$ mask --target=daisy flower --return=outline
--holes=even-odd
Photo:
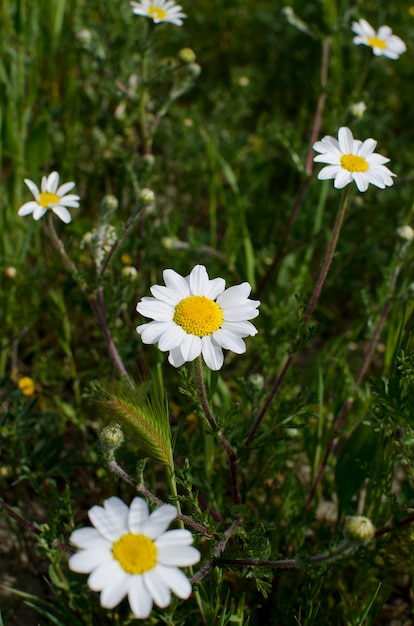
[[[248,282],[225,289],[225,280],[221,278],[209,279],[205,266],[196,265],[188,277],[183,277],[170,268],[163,272],[165,286],[154,285],[151,289],[152,297],[144,297],[137,305],[137,311],[146,317],[153,318],[154,321],[138,326],[136,331],[141,334],[142,341],[147,344],[158,343],[160,351],[169,351],[169,362],[176,367],[193,360],[201,354],[209,368],[213,370],[219,370],[223,363],[223,347],[239,354],[244,353],[246,349],[243,337],[257,335],[257,330],[248,320],[258,316],[259,301],[249,299],[251,288]]]
[[[377,33],[374,29],[365,19],[361,19],[357,22],[353,22],[352,27],[352,31],[357,35],[352,41],[357,45],[365,45],[371,47],[374,55],[379,56],[385,56],[391,59],[398,59],[400,55],[406,51],[406,44],[397,36],[392,34],[391,28],[387,25],[381,26]]]
[[[65,224],[70,223],[72,218],[70,213],[66,207],[75,208],[79,207],[79,196],[67,193],[75,186],[75,182],[67,182],[58,187],[59,181],[59,174],[54,171],[47,176],[42,177],[40,192],[37,185],[31,180],[26,178],[24,181],[32,193],[35,199],[34,201],[30,201],[21,206],[18,212],[18,216],[25,216],[32,213],[35,220],[39,220],[49,210],[53,211]]]
[[[149,17],[157,24],[163,22],[168,22],[176,25],[181,26],[183,22],[181,18],[185,18],[186,16],[182,11],[182,7],[178,5],[172,0],[140,0],[140,2],[130,2],[134,14]]]
[[[331,136],[325,136],[321,141],[317,141],[313,146],[314,151],[321,153],[314,157],[314,161],[329,164],[318,173],[318,180],[334,179],[334,188],[341,189],[354,180],[359,191],[366,191],[370,183],[382,189],[393,184],[392,176],[397,176],[384,165],[389,159],[379,154],[373,152],[378,142],[371,138],[364,141],[354,139],[351,130],[346,127],[341,127],[338,132],[338,140]]]
[[[152,610],[153,602],[162,609],[171,603],[171,589],[180,599],[187,599],[191,593],[191,585],[188,579],[178,568],[192,565],[200,561],[200,552],[190,545],[193,541],[192,532],[182,529],[166,530],[177,515],[177,509],[170,504],[162,505],[150,515],[145,500],[136,496],[129,507],[117,497],[112,497],[104,501],[104,506],[93,506],[89,511],[88,515],[94,527],[85,527],[74,531],[69,540],[82,550],[69,557],[69,566],[71,570],[80,573],[89,573],[88,584],[92,590],[101,592],[100,601],[103,608],[112,609],[127,595],[132,612],[137,618],[146,619]]]

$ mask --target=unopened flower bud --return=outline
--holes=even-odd
[[[155,159],[154,155],[150,154],[145,154],[142,158],[143,164],[145,168],[145,169],[150,170],[152,169],[155,163]]]
[[[367,108],[367,105],[362,101],[352,104],[350,107],[351,112],[355,117],[359,119],[362,118]]]
[[[118,199],[113,195],[106,195],[102,200],[101,204],[102,208],[105,212],[111,212],[117,210],[119,205]]]
[[[400,238],[405,240],[408,241],[412,241],[414,237],[414,230],[411,226],[407,225],[404,225],[396,229],[396,233]]]
[[[248,378],[248,382],[255,391],[260,391],[263,389],[264,385],[264,378],[261,374],[255,373],[257,374],[251,374]]]
[[[115,450],[121,446],[124,440],[124,435],[122,430],[119,425],[114,423],[103,428],[100,434],[100,439],[101,443],[106,449]]]
[[[153,190],[149,188],[145,187],[141,189],[139,196],[141,201],[146,204],[151,204],[155,199],[155,194]]]
[[[181,61],[188,64],[193,63],[195,62],[196,58],[195,52],[190,48],[186,47],[186,48],[181,49],[179,53],[179,57]]]
[[[163,247],[169,250],[176,249],[178,240],[174,237],[166,237],[162,238],[161,243]]]
[[[131,279],[131,280],[135,279],[138,274],[138,273],[137,269],[133,266],[125,266],[122,270],[122,275]]]
[[[17,270],[15,267],[11,266],[10,266],[5,269],[5,276],[8,278],[13,279],[15,278],[17,274]]]
[[[345,538],[350,542],[355,543],[363,543],[367,542],[373,538],[375,534],[375,528],[370,519],[363,516],[347,516],[345,520],[344,533]]]
[[[201,67],[199,64],[195,63],[190,63],[188,66],[188,71],[190,75],[194,78],[196,78],[200,75],[201,71]]]

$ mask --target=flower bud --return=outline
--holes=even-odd
[[[112,451],[115,450],[121,446],[124,440],[124,436],[123,432],[121,428],[118,424],[114,423],[103,428],[100,434],[100,440],[103,447]]]
[[[132,280],[136,278],[138,274],[138,273],[137,269],[133,266],[124,266],[122,270],[122,275],[131,279]]]
[[[139,196],[140,200],[145,204],[150,204],[154,202],[155,198],[155,194],[153,190],[149,188],[145,187],[141,189]]]
[[[370,519],[363,516],[347,516],[345,520],[344,533],[345,538],[350,542],[359,544],[360,543],[364,543],[369,541],[375,536],[375,528]]]
[[[113,195],[106,195],[102,200],[101,204],[102,208],[105,212],[111,212],[117,210],[119,205],[118,199]]]
[[[263,389],[264,385],[264,378],[261,374],[255,373],[257,374],[251,374],[248,378],[248,382],[251,387],[256,391],[260,391]]]
[[[187,47],[180,50],[179,55],[180,60],[185,63],[187,64],[194,63],[196,59],[196,57],[195,53],[192,49]]]
[[[398,237],[407,241],[412,241],[414,237],[414,230],[411,226],[407,225],[404,225],[396,229],[396,233]]]
[[[365,102],[361,101],[351,105],[350,108],[351,113],[358,119],[362,118],[367,108]]]
[[[188,71],[191,77],[196,78],[200,75],[201,71],[201,67],[199,64],[195,63],[190,63],[188,66]]]
[[[12,266],[9,266],[5,268],[5,276],[10,279],[14,279],[15,278],[17,274],[17,270],[16,268]]]

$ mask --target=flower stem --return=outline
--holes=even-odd
[[[330,266],[336,247],[339,235],[342,225],[350,194],[350,186],[343,191],[335,223],[322,267],[315,287],[306,310],[301,329],[306,330],[310,319],[318,300]],[[298,336],[294,341],[291,353],[289,355],[266,400],[253,425],[244,446],[248,447],[252,441],[264,417],[281,385],[287,374],[299,348],[301,338]]]
[[[241,501],[237,472],[238,460],[234,451],[230,443],[220,430],[210,407],[208,400],[203,374],[201,355],[194,360],[194,367],[196,383],[198,389],[200,401],[207,420],[213,432],[226,452],[229,460],[230,465],[231,479],[234,503],[239,505]]]
[[[66,265],[88,299],[93,310],[105,340],[110,354],[119,372],[124,376],[128,376],[127,371],[122,361],[106,321],[105,306],[103,288],[99,287],[96,295],[90,292],[89,286],[80,274],[76,266],[67,253],[63,242],[59,237],[55,229],[52,216],[50,215],[48,223],[52,241],[58,251],[61,255]]]

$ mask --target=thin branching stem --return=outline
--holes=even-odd
[[[318,279],[306,310],[302,324],[302,330],[305,331],[307,327],[318,300],[334,255],[339,235],[343,222],[350,194],[350,187],[348,186],[343,192],[331,237],[320,273]],[[300,345],[301,338],[298,335],[293,344],[292,349],[264,404],[253,425],[245,444],[246,448],[250,445],[273,400],[288,372],[294,360]]]

